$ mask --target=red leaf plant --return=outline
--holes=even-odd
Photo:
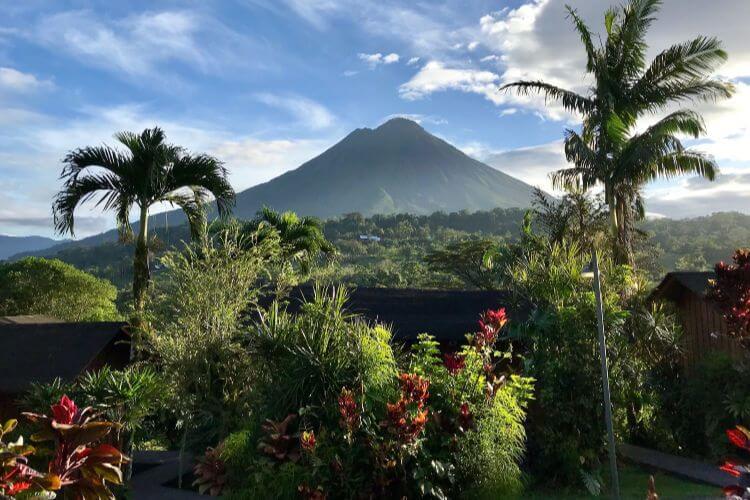
[[[451,375],[455,375],[461,372],[465,367],[465,359],[463,355],[453,352],[455,353],[447,353],[443,355],[444,360],[444,364],[447,370]]]
[[[66,497],[76,499],[115,499],[114,495],[109,488],[109,484],[122,484],[122,474],[121,467],[130,460],[114,446],[100,442],[118,425],[111,422],[93,420],[92,408],[78,408],[74,402],[64,395],[59,402],[51,407],[52,416],[30,413],[22,413],[28,420],[41,426],[40,430],[30,438],[37,442],[53,442],[55,447],[54,455],[48,466],[48,475],[57,479]]]
[[[496,310],[488,310],[480,315],[479,326],[479,330],[474,336],[474,342],[477,348],[481,350],[485,347],[490,347],[494,345],[497,339],[499,333],[508,321],[508,319],[505,308],[501,308]]]
[[[424,407],[429,394],[429,380],[423,378],[418,375],[404,373],[399,377],[401,386],[401,395],[397,403],[387,403],[387,418],[385,425],[393,435],[397,436],[398,440],[405,444],[413,443],[424,429],[427,421],[428,409]]]
[[[715,267],[716,278],[711,282],[708,297],[721,309],[730,328],[730,334],[736,337],[742,342],[746,344],[750,343],[750,249],[737,249],[733,257],[734,264],[727,264],[720,261]]]
[[[208,494],[211,496],[220,496],[227,482],[227,470],[225,462],[221,457],[223,448],[223,444],[219,444],[216,448],[208,448],[202,457],[198,458],[194,467],[193,472],[196,478],[191,485],[197,486],[200,494]]]
[[[316,444],[316,439],[314,431],[303,431],[300,436],[300,445],[302,449],[306,452],[311,453],[314,451]]]
[[[726,497],[734,500],[743,499],[750,499],[750,467],[735,460],[728,459],[720,466],[720,470],[725,472],[738,479],[739,484],[727,486],[723,490]],[[738,425],[733,429],[726,430],[726,434],[730,442],[736,447],[745,452],[750,451],[750,430],[742,426]]]
[[[34,447],[25,444],[21,436],[14,442],[5,443],[2,439],[17,427],[17,420],[10,420],[0,427],[0,497],[13,497],[23,492],[40,492],[57,490],[61,487],[57,477],[41,473],[27,465],[28,457],[35,452]]]
[[[340,417],[340,424],[343,429],[350,433],[360,426],[360,414],[358,405],[353,391],[345,387],[342,389],[338,399],[338,405]]]
[[[283,420],[278,422],[268,419],[261,425],[262,429],[265,433],[258,446],[259,451],[279,462],[289,461],[297,463],[300,458],[300,453],[298,436],[290,432],[290,425],[297,420],[297,414],[290,414]]]

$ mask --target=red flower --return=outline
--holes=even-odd
[[[463,356],[459,354],[455,353],[446,353],[444,356],[444,364],[446,368],[451,375],[455,375],[463,370],[465,366],[465,360]]]
[[[726,434],[730,442],[739,448],[750,450],[750,433],[747,429],[742,426],[738,426],[734,429],[726,430]]]
[[[359,423],[359,416],[358,407],[352,391],[344,387],[341,391],[338,401],[339,411],[341,417],[340,422],[341,426],[350,431],[358,427]]]
[[[316,443],[316,439],[314,431],[304,431],[300,437],[300,444],[303,450],[310,452],[314,450]]]
[[[54,421],[55,421],[59,424],[69,425],[74,423],[80,415],[79,410],[76,405],[67,395],[63,395],[59,403],[51,406]]]
[[[743,498],[743,496],[747,490],[740,486],[735,485],[731,485],[723,488],[722,490],[726,498]]]

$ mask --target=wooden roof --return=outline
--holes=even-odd
[[[693,294],[703,299],[708,291],[709,281],[715,278],[715,273],[711,272],[700,272],[681,271],[668,273],[661,282],[650,295],[650,299],[667,299],[675,302],[683,293],[688,292]]]

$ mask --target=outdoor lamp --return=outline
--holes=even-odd
[[[596,299],[596,312],[598,328],[598,338],[601,363],[605,417],[605,423],[607,428],[608,440],[608,451],[610,464],[611,482],[611,491],[614,498],[620,499],[619,486],[619,480],[617,467],[615,441],[614,437],[608,369],[606,342],[604,327],[603,306],[600,274],[596,249],[593,247],[591,261],[583,268],[581,276],[587,279],[593,279],[593,286]]]

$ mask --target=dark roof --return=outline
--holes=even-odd
[[[412,341],[421,333],[430,333],[442,342],[459,343],[464,340],[464,335],[476,330],[480,313],[491,308],[506,307],[512,321],[525,321],[529,314],[528,308],[513,306],[509,292],[489,291],[438,290],[380,288],[359,287],[350,291],[351,296],[348,305],[349,312],[360,314],[367,319],[391,326],[395,340]],[[301,296],[312,297],[312,289],[308,287],[297,288],[291,295],[294,299]]]
[[[24,391],[31,382],[47,383],[59,377],[65,380],[72,380],[86,369],[102,352],[119,339],[125,340],[127,336],[124,330],[125,322],[92,322],[90,323],[46,323],[0,324],[0,393],[9,394],[17,394]]]
[[[711,272],[696,272],[681,271],[677,272],[671,272],[667,274],[659,285],[654,290],[651,294],[652,299],[666,298],[673,301],[678,299],[681,294],[687,291],[701,298],[705,297],[708,290],[709,281],[715,278],[715,273]]]

